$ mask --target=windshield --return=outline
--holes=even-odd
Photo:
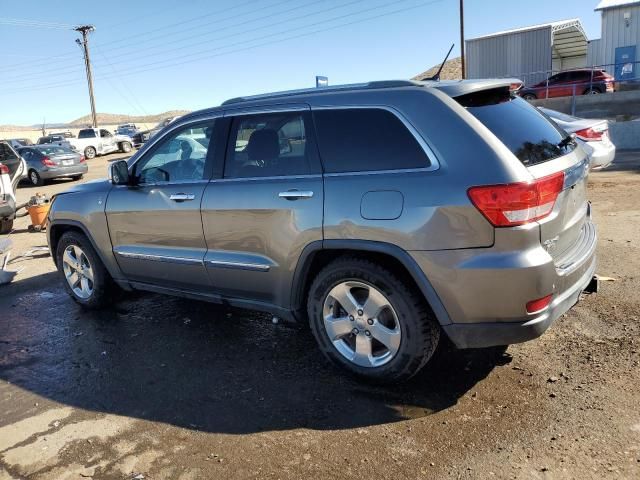
[[[526,166],[530,166],[557,158],[570,152],[577,146],[573,141],[562,141],[568,136],[546,118],[543,114],[524,100],[510,94],[507,88],[499,88],[468,94],[455,99],[479,120]]]

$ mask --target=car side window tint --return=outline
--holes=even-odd
[[[301,175],[313,173],[313,152],[308,141],[307,134],[306,115],[302,112],[284,112],[276,113],[239,116],[234,119],[230,135],[229,144],[224,170],[224,178],[240,178],[297,175]]]
[[[313,115],[316,128],[318,146],[322,163],[326,173],[337,173],[388,170],[422,168],[429,167],[431,163],[423,148],[401,120],[390,111],[378,108],[350,108],[348,109],[331,109],[315,111]]]
[[[214,120],[185,127],[173,132],[160,141],[158,145],[137,163],[135,171],[140,183],[153,183],[203,180],[208,149],[213,147],[212,137],[214,129]]]

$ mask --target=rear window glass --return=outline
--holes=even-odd
[[[70,150],[59,146],[49,146],[45,147],[41,147],[37,149],[45,155],[54,155],[59,154],[74,153]]]
[[[80,139],[87,138],[95,138],[95,131],[91,129],[87,129],[85,130],[80,130],[78,134],[78,138]]]
[[[482,91],[458,97],[455,99],[487,127],[524,165],[530,166],[560,157],[570,152],[575,148],[576,144],[568,139],[566,134],[549,121],[543,114],[524,100],[518,97],[511,96],[506,88]]]
[[[386,170],[420,168],[428,167],[430,162],[425,152],[413,135],[396,115],[386,110],[373,108],[322,110],[314,112],[314,117],[322,162],[327,173],[335,173]]]

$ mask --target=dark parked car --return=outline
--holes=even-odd
[[[88,171],[88,167],[83,156],[77,152],[65,147],[54,145],[37,145],[30,147],[24,147],[18,150],[18,152],[26,162],[28,171],[27,177],[31,184],[35,186],[43,185],[46,180],[63,177],[70,177],[76,180],[81,178]]]
[[[41,137],[37,140],[37,145],[56,145],[64,147],[70,149],[74,149],[74,148],[67,138],[61,134],[57,134],[53,135],[49,135]]]
[[[588,157],[572,138],[511,90],[512,79],[429,82],[391,81],[288,92],[228,100],[220,106],[186,115],[167,126],[129,159],[110,163],[110,181],[88,182],[56,196],[49,212],[48,244],[66,290],[76,302],[88,309],[111,305],[110,288],[138,289],[268,311],[289,320],[308,321],[322,353],[355,375],[385,382],[410,378],[430,360],[441,337],[447,336],[459,348],[501,346],[536,338],[578,301],[584,288],[594,288],[596,234],[587,197]]]
[[[615,78],[602,69],[594,69],[592,74],[592,69],[577,69],[558,73],[549,77],[547,86],[547,81],[543,81],[529,87],[522,88],[518,93],[521,97],[527,100],[567,96],[573,95],[575,86],[575,94],[580,95],[609,93],[615,91]]]

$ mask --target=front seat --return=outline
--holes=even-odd
[[[269,175],[276,165],[280,152],[279,138],[276,130],[264,128],[266,129],[256,130],[250,135],[248,143],[245,150],[248,160],[242,167],[240,172],[240,176],[245,177],[258,175],[259,176],[265,176]]]

